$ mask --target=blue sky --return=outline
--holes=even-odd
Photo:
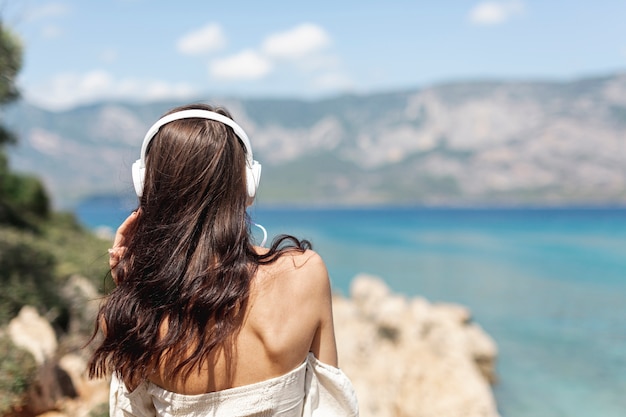
[[[232,0],[228,1],[90,0],[4,0],[0,10],[5,23],[22,38],[25,50],[24,65],[19,82],[26,98],[46,108],[61,109],[106,98],[145,100],[168,98],[210,98],[215,96],[320,98],[345,92],[364,93],[423,87],[441,82],[490,78],[566,80],[626,70],[626,0],[505,0],[485,1],[475,0],[387,1],[318,0],[314,2]]]

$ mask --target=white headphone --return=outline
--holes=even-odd
[[[142,197],[145,178],[145,158],[147,149],[149,144],[161,127],[173,121],[189,118],[201,118],[216,121],[231,127],[242,143],[245,149],[246,165],[246,182],[247,192],[250,202],[254,197],[259,184],[261,172],[261,164],[254,160],[251,147],[250,142],[244,130],[236,123],[231,119],[221,114],[210,111],[198,109],[189,109],[180,111],[164,116],[151,126],[145,136],[141,149],[140,159],[136,160],[132,166],[132,176],[135,190],[138,197]]]

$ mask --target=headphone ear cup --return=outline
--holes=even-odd
[[[262,166],[257,161],[253,161],[252,166],[246,166],[246,181],[248,197],[252,199],[255,197],[260,181]]]
[[[137,196],[141,197],[143,193],[144,180],[145,174],[145,167],[142,167],[141,160],[139,159],[133,163],[132,168],[132,176],[134,188]]]

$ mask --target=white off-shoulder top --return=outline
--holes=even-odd
[[[184,395],[168,391],[147,380],[130,393],[123,382],[114,375],[111,382],[110,395],[110,417],[153,417],[157,416],[170,417],[178,416],[183,417],[268,417],[272,416],[291,417],[355,417],[359,415],[357,399],[353,386],[348,378],[340,369],[321,362],[310,352],[306,361],[295,369],[281,376],[252,384],[220,391],[196,395]]]

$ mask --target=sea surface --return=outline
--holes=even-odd
[[[354,275],[365,273],[381,276],[394,291],[410,296],[420,295],[434,301],[462,303],[470,308],[474,318],[496,341],[500,352],[497,366],[499,381],[493,388],[502,417],[626,417],[626,208],[476,209],[385,208],[367,209],[284,209],[251,208],[251,217],[266,228],[271,236],[288,233],[310,240],[327,263],[333,285],[337,291],[347,294]],[[105,226],[114,229],[131,210],[114,198],[84,202],[76,209],[80,220],[89,227]]]

